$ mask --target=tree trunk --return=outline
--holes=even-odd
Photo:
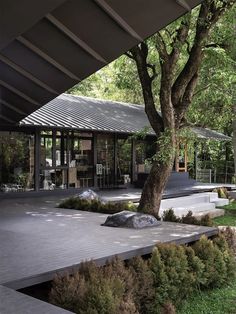
[[[159,164],[156,162],[154,162],[151,169],[150,173],[145,183],[140,201],[139,206],[139,211],[148,213],[153,215],[158,218],[159,210],[163,192],[164,192],[165,187],[173,167],[173,162],[171,162],[163,164]]]

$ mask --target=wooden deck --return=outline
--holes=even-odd
[[[0,286],[0,313],[3,314],[68,314],[72,312],[67,311],[52,305],[41,301],[10,289],[2,286]]]
[[[124,259],[139,255],[150,253],[157,242],[167,242],[186,243],[198,240],[203,233],[209,236],[217,233],[217,229],[212,228],[171,223],[164,223],[160,226],[148,229],[139,230],[112,228],[100,226],[105,221],[106,215],[55,208],[56,200],[52,198],[42,199],[32,199],[4,200],[0,201],[0,284],[13,289],[18,289],[51,280],[56,273],[76,269],[83,260],[93,259],[100,265],[105,263],[109,259],[116,255]]]

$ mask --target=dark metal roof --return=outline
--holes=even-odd
[[[0,2],[0,124],[14,124],[74,85],[118,57],[133,46],[145,39],[200,3],[202,0],[129,0],[125,1],[111,0],[43,0],[38,1],[26,0],[5,0]]]
[[[191,127],[191,131],[196,134],[197,138],[202,139],[209,139],[221,141],[228,141],[232,140],[232,138],[228,136],[214,130],[208,129],[209,128],[197,127]]]
[[[90,131],[96,131],[120,133],[133,134],[140,131],[146,127],[148,131],[147,134],[152,135],[156,134],[151,128],[143,107],[145,106],[126,103],[95,99],[88,97],[76,96],[67,94],[63,94],[56,98],[33,113],[21,121],[20,126],[33,126],[49,128],[63,128]],[[215,131],[198,127],[192,127],[191,129],[199,138],[219,140],[230,140],[231,138]]]
[[[140,105],[137,105],[98,99],[87,97],[76,96],[67,94],[62,94],[21,121],[21,126],[26,125],[46,127],[65,128],[81,130],[87,130],[111,132],[124,133],[135,133],[144,127],[149,126],[149,122],[144,111],[144,107]]]

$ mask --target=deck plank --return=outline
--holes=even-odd
[[[106,215],[63,209],[54,208],[57,201],[54,197],[33,199],[4,200],[0,201],[0,284],[14,289],[18,289],[50,280],[54,277],[55,273],[67,271],[71,272],[78,267],[82,261],[92,259],[96,261],[98,265],[102,265],[109,259],[117,255],[124,259],[139,255],[150,253],[157,242],[167,242],[186,243],[198,240],[203,233],[209,236],[217,233],[217,229],[208,227],[185,225],[163,222],[161,226],[139,230],[104,227],[100,225],[105,221]]]
[[[21,293],[15,291],[6,287],[0,286],[0,313],[3,314],[33,314],[31,313],[38,314],[67,314],[72,313],[50,304],[36,299]]]

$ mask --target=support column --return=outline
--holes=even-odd
[[[93,167],[94,171],[94,187],[98,188],[98,179],[96,171],[97,157],[97,135],[95,132],[93,135],[93,161],[94,169]]]
[[[131,143],[131,183],[133,184],[135,179],[135,175],[136,169],[135,170],[136,162],[136,143],[135,139],[132,138]]]
[[[35,175],[34,181],[35,185],[35,191],[39,191],[39,187],[40,171],[40,130],[38,129],[36,129],[35,134],[35,161],[34,159],[35,165],[35,171],[34,169]]]
[[[69,134],[71,133],[68,131],[67,130],[65,134],[66,138],[66,153],[67,169],[67,189],[69,189],[69,174],[70,160],[69,156],[70,158],[70,152],[71,142],[70,142],[71,140]]]
[[[198,153],[197,146],[197,142],[194,142],[194,163],[195,177],[195,181],[197,178],[197,157]]]
[[[56,130],[53,130],[52,133],[52,167],[55,168],[56,168]]]
[[[117,135],[115,132],[114,136],[114,140],[113,138],[114,142],[114,175],[113,184],[116,185],[117,183]]]

